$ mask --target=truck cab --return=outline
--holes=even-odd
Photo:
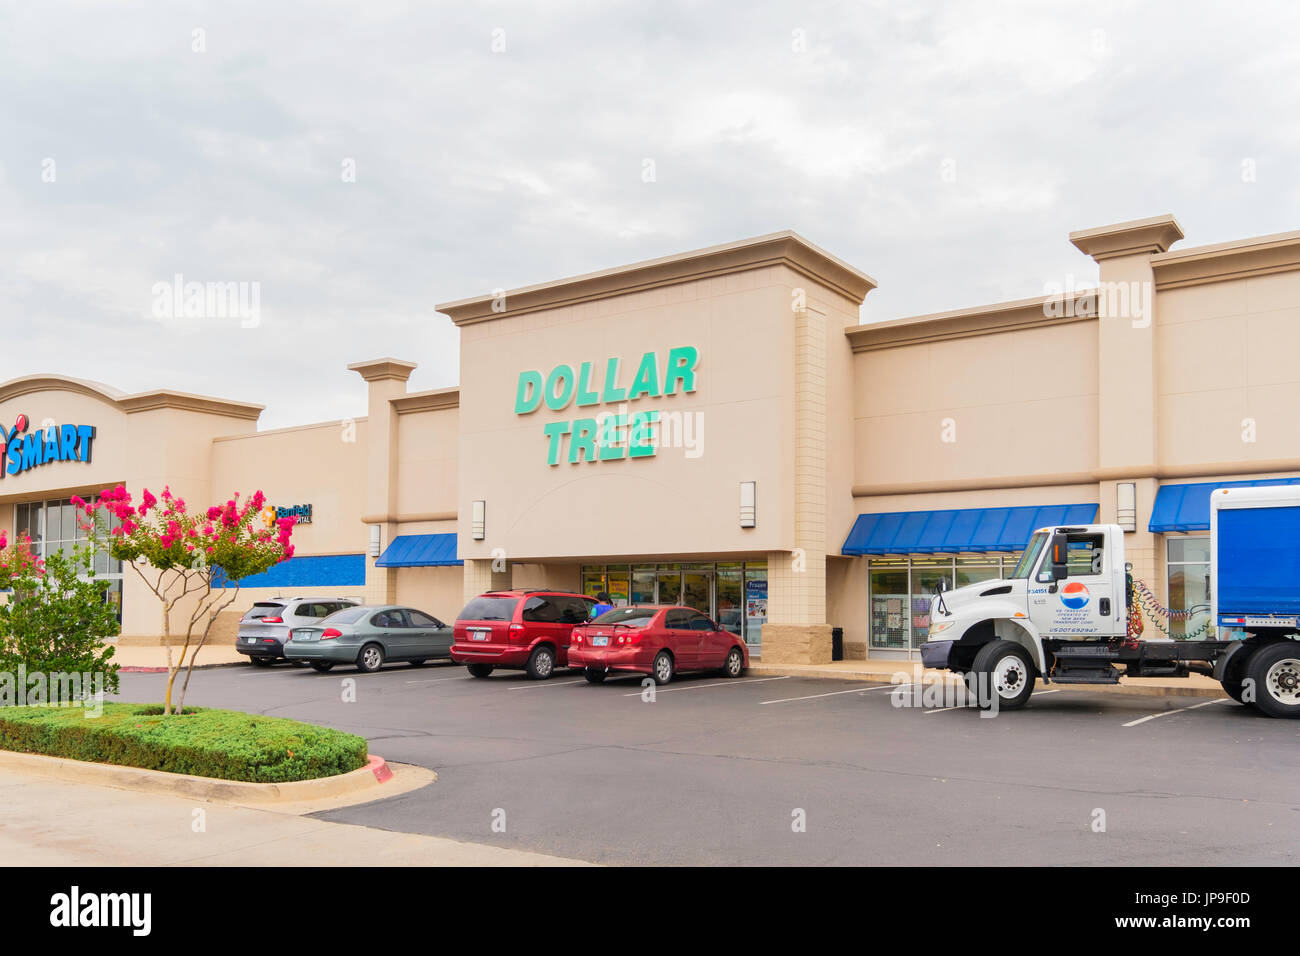
[[[1034,531],[1014,571],[1005,579],[977,583],[939,593],[932,600],[929,640],[922,646],[922,661],[928,667],[946,668],[962,673],[970,671],[977,653],[993,640],[1009,641],[1024,649],[1036,670],[1045,674],[1044,642],[1105,640],[1124,636],[1127,617],[1123,531],[1116,525],[1048,526]]]

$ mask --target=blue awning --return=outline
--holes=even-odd
[[[1095,521],[1098,507],[1094,504],[1008,507],[885,513],[859,515],[842,548],[842,555],[984,552],[1012,552],[1022,549],[1035,529],[1052,525],[1087,524]]]
[[[375,563],[377,567],[428,567],[459,566],[464,563],[457,558],[457,533],[444,533],[442,534],[400,535],[394,538]]]
[[[1157,533],[1207,531],[1210,527],[1210,499],[1212,491],[1218,488],[1250,487],[1300,484],[1300,477],[1286,478],[1162,485],[1158,490],[1148,527],[1149,532]]]

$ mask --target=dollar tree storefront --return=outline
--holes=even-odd
[[[164,487],[204,505],[260,488],[280,513],[298,515],[294,559],[243,585],[246,600],[311,592],[403,604],[452,620],[468,598],[497,587],[560,587],[628,602],[684,603],[698,608],[760,650],[765,664],[912,655],[925,636],[934,589],[1008,576],[1032,530],[1044,524],[1106,522],[1124,527],[1126,552],[1155,600],[1179,609],[1208,601],[1208,493],[1226,484],[1300,480],[1300,371],[1286,358],[1300,345],[1300,233],[1171,251],[1183,232],[1170,216],[1072,232],[1068,241],[1097,268],[1098,290],[1057,289],[1013,302],[862,324],[858,313],[874,279],[792,232],[782,232],[439,306],[460,333],[460,385],[413,392],[411,358],[376,357],[337,371],[339,387],[364,391],[364,416],[268,431],[257,430],[260,405],[164,390],[133,394],[57,375],[26,375],[1,385],[0,527],[52,550],[76,545],[69,498],[121,483],[134,494]],[[126,568],[102,564],[120,600],[124,641],[157,641],[162,627],[155,601]],[[1195,617],[1164,622],[1175,638],[1197,627]]]

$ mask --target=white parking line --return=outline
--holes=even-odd
[[[1152,714],[1143,717],[1123,724],[1122,727],[1130,727],[1138,725],[1145,722],[1165,716],[1195,709],[1213,704],[1225,702],[1228,698],[1221,698],[1207,701],[1185,707]]]
[[[549,681],[528,685],[509,687],[508,690],[513,691],[540,689],[548,687],[564,686],[573,684],[586,683],[585,678],[578,680],[559,682]]]
[[[852,693],[863,693],[876,690],[890,690],[900,687],[912,686],[907,684],[888,684],[884,685],[870,685],[849,690],[792,698],[770,700],[760,702],[761,705],[781,703],[815,699]]]
[[[746,684],[789,679],[789,675],[776,677],[749,679],[732,679],[722,682],[705,685],[685,685],[660,689],[656,693],[664,693],[676,691],[717,687],[736,686]],[[642,691],[625,694],[622,696],[641,696]]]

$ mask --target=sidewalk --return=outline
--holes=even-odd
[[[930,681],[961,682],[962,678],[950,672],[924,669],[919,662],[892,660],[856,660],[814,665],[790,664],[763,664],[760,658],[754,658],[748,673],[756,675],[810,677],[884,684],[893,683],[895,674],[906,674],[906,681],[919,682],[923,679]],[[1218,682],[1200,675],[1193,675],[1186,678],[1137,678],[1121,677],[1118,685],[1062,685],[1096,692],[1135,694],[1160,697],[1227,697]]]
[[[113,661],[118,664],[123,672],[165,672],[167,668],[167,648],[161,645],[153,646],[116,646]],[[207,644],[197,653],[195,669],[247,663],[248,657],[239,653],[232,644]],[[179,662],[181,642],[173,646],[173,660]]]
[[[164,795],[73,783],[0,769],[0,804],[6,808],[0,831],[0,859],[8,866],[321,866],[371,865],[426,866],[560,866],[589,865],[580,861],[517,850],[319,820],[282,811],[247,808]],[[195,832],[196,821],[202,821],[202,832]]]

